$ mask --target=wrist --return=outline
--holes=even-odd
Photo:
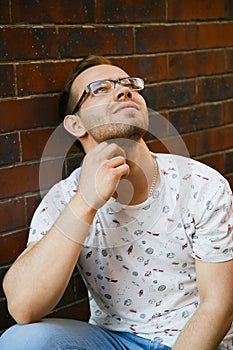
[[[73,197],[68,205],[71,211],[75,213],[75,214],[79,219],[80,220],[87,223],[87,224],[91,225],[97,211],[97,209],[96,209],[87,202],[89,201],[86,201],[81,192],[82,191],[78,191],[76,195]]]
[[[68,238],[77,243],[83,245],[84,242],[89,231],[90,225],[91,225],[96,213],[96,210],[87,205],[87,204],[78,192],[71,200],[54,225],[59,232]]]

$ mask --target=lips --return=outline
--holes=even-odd
[[[138,110],[139,110],[139,108],[137,104],[133,102],[121,102],[117,104],[119,104],[119,105],[113,112],[113,114],[117,113],[125,109],[132,108]]]

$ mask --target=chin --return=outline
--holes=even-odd
[[[148,131],[136,125],[120,124],[116,123],[118,124],[112,124],[99,127],[93,129],[89,131],[89,134],[94,138],[96,142],[100,143],[104,141],[107,141],[117,139],[127,139],[138,142],[145,134]]]

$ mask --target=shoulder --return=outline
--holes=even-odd
[[[57,204],[59,198],[62,198],[64,202],[69,202],[69,201],[73,196],[76,192],[79,180],[80,170],[80,168],[77,168],[66,178],[60,181],[53,186],[44,197],[42,201],[43,202],[54,201],[54,199]]]
[[[65,208],[71,199],[75,194],[77,190],[78,183],[80,171],[80,168],[75,169],[66,179],[62,180],[53,186],[43,198],[41,202],[37,208],[33,216],[30,227],[29,243],[41,239],[48,231],[52,226],[58,217]]]
[[[180,199],[185,206],[192,205],[195,209],[199,205],[203,205],[210,201],[216,203],[226,203],[223,205],[229,205],[232,201],[232,191],[228,182],[218,171],[196,160],[180,156],[169,154],[155,154],[158,163],[161,179],[167,189],[171,189],[169,191],[170,195],[176,190]]]
[[[220,183],[229,186],[227,180],[218,171],[203,163],[199,161],[190,158],[177,155],[169,154],[160,154],[155,155],[160,169],[164,168],[164,170],[175,171],[179,175],[180,179],[187,180],[189,177],[192,178],[192,182],[206,185],[216,183]]]

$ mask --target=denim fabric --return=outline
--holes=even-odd
[[[111,331],[83,322],[74,320],[62,319],[45,319],[40,322],[26,325],[16,325],[7,330],[0,339],[0,349],[3,350],[170,350],[171,348],[156,342],[138,336],[127,332],[117,332]]]

